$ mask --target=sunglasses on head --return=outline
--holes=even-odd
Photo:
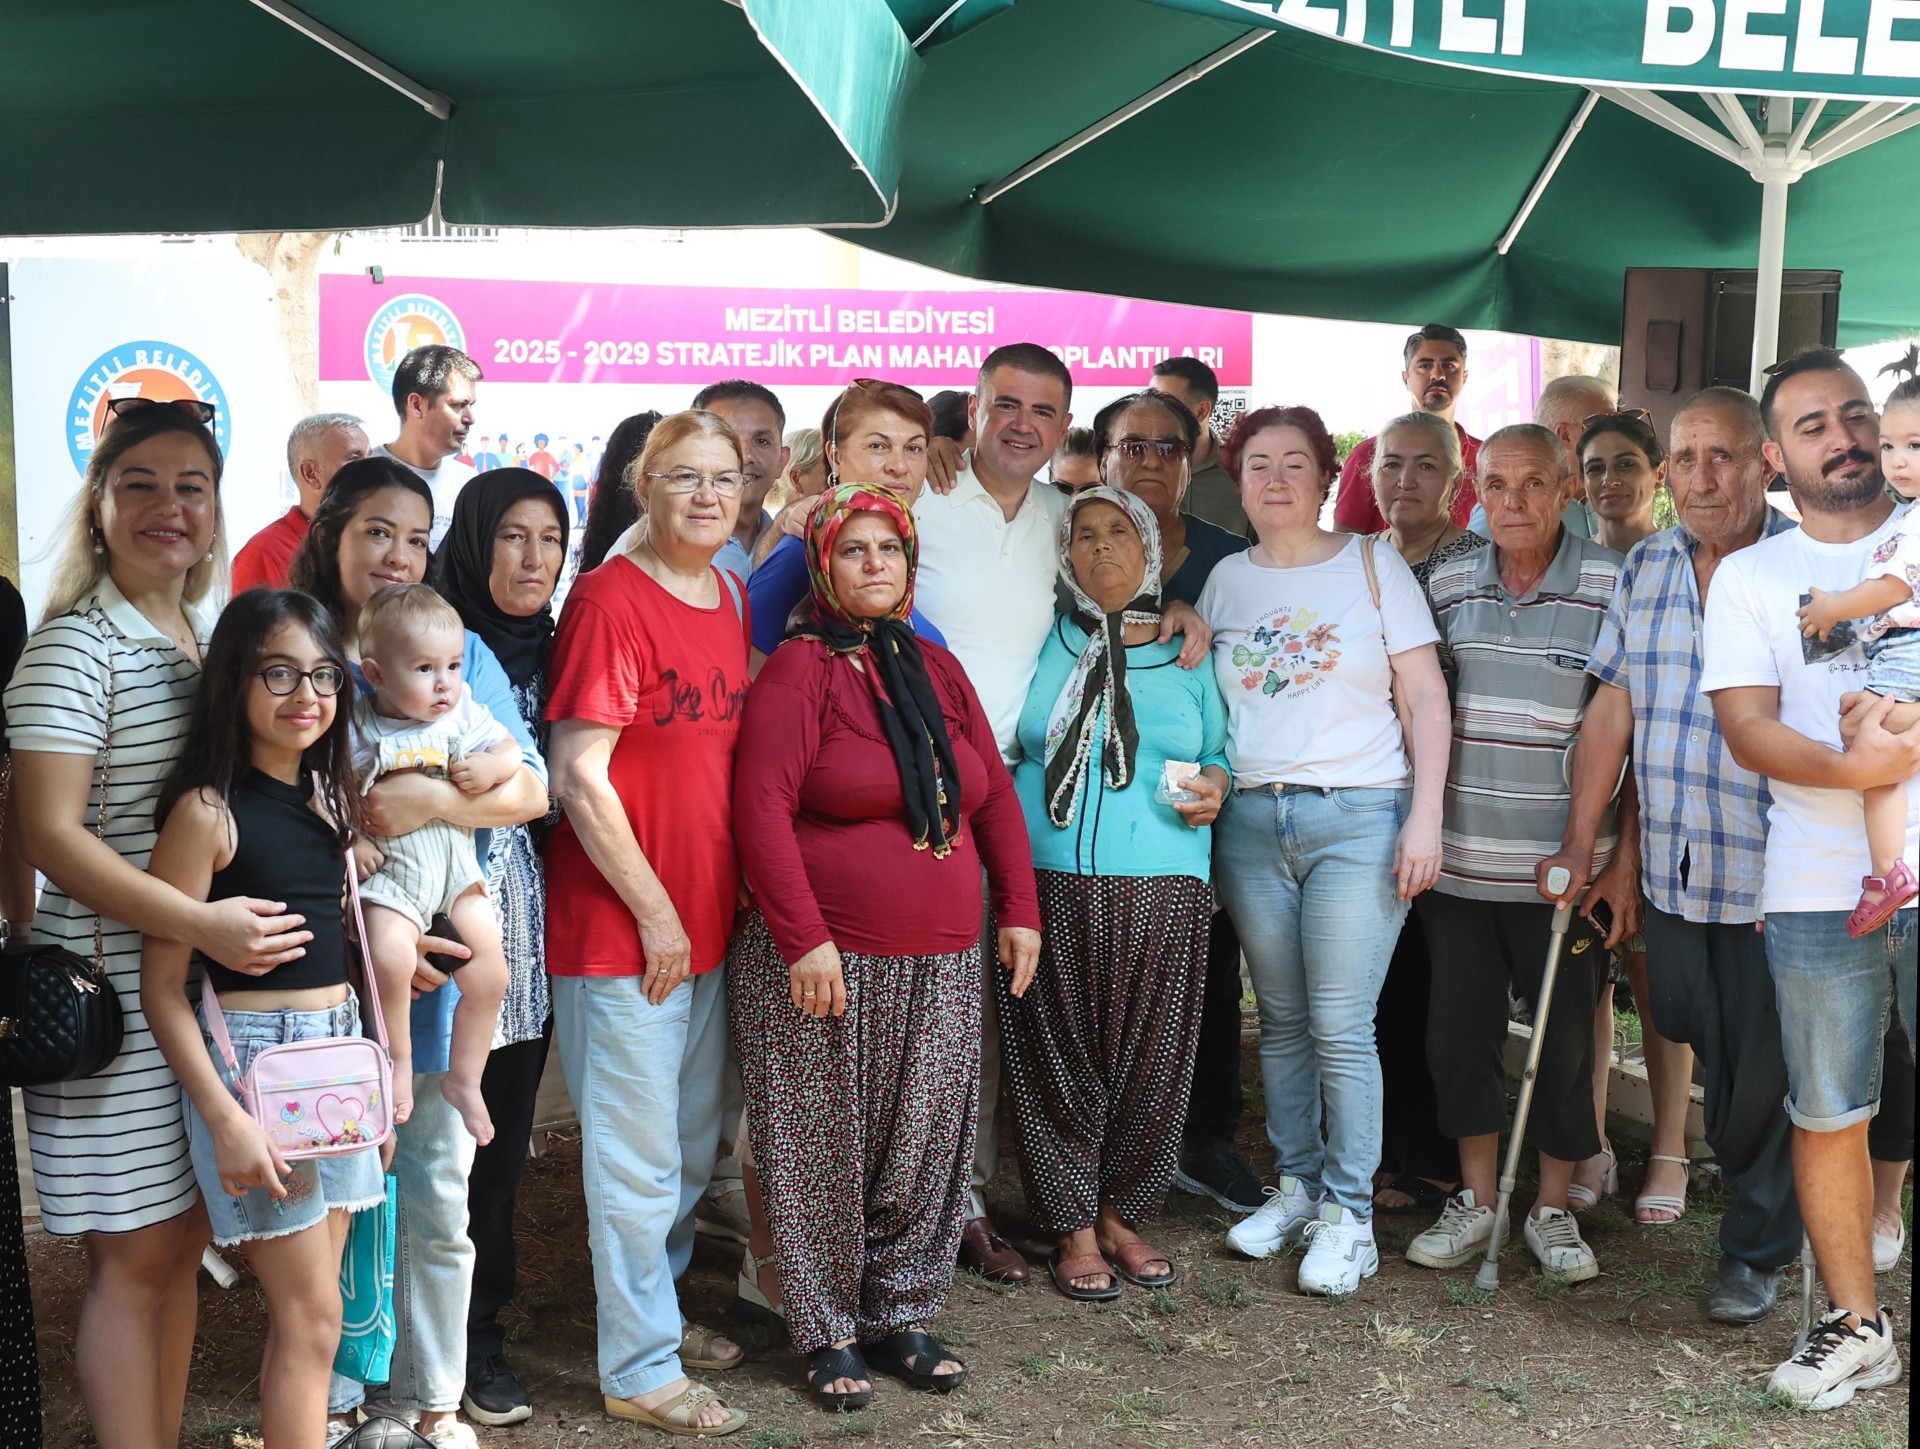
[[[213,403],[198,399],[163,399],[140,396],[110,398],[106,405],[109,416],[117,417],[127,416],[149,407],[172,407],[186,414],[205,426],[212,426],[216,416],[216,408]]]
[[[1583,428],[1591,428],[1599,424],[1623,420],[1636,422],[1651,427],[1652,415],[1648,410],[1640,408],[1626,408],[1590,415],[1583,421]]]

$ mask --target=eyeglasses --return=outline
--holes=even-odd
[[[116,417],[126,416],[148,407],[169,406],[187,414],[203,425],[211,427],[216,417],[216,408],[213,403],[195,398],[163,399],[139,396],[109,398],[106,405],[109,415]]]
[[[1136,462],[1143,460],[1150,451],[1156,452],[1162,460],[1171,461],[1188,456],[1192,448],[1183,439],[1171,438],[1147,439],[1138,438],[1124,438],[1110,445],[1126,459]]]
[[[1637,422],[1652,427],[1652,415],[1648,410],[1641,408],[1624,408],[1611,412],[1605,412],[1587,416],[1583,423],[1583,429],[1592,428],[1599,424],[1621,420]]]
[[[663,472],[648,472],[643,475],[650,479],[664,482],[670,494],[694,494],[705,484],[723,496],[737,496],[744,488],[745,476],[742,472],[732,471],[713,474],[703,474],[691,469],[676,469]]]
[[[344,670],[335,665],[324,664],[312,670],[301,670],[289,665],[271,665],[257,672],[269,693],[278,696],[289,696],[296,692],[303,680],[310,682],[315,694],[321,697],[334,697],[344,687],[346,675]]]

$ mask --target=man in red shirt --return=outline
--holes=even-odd
[[[1454,421],[1454,410],[1467,382],[1467,342],[1460,332],[1448,325],[1429,323],[1408,337],[1403,350],[1403,381],[1416,409]],[[1335,526],[1351,533],[1372,534],[1387,527],[1375,503],[1372,474],[1376,438],[1368,438],[1354,448],[1342,468],[1334,514]],[[1450,512],[1454,522],[1465,527],[1477,502],[1476,461],[1480,442],[1454,422],[1463,450],[1464,473]]]
[[[232,588],[235,595],[254,587],[286,588],[291,559],[308,529],[310,519],[332,477],[345,463],[368,456],[370,443],[360,418],[345,413],[324,413],[302,419],[291,431],[287,447],[288,468],[299,492],[299,500],[285,515],[252,537],[237,554],[232,564]]]

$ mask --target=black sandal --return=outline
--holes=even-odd
[[[929,1334],[918,1330],[904,1329],[865,1346],[868,1360],[874,1368],[900,1379],[912,1387],[944,1394],[952,1392],[964,1382],[970,1371],[964,1363]],[[937,1365],[949,1361],[960,1364],[957,1370],[944,1374],[914,1367],[911,1361]]]
[[[827,1411],[841,1412],[865,1408],[873,1399],[873,1389],[845,1393],[831,1393],[827,1386],[841,1379],[872,1381],[872,1375],[856,1345],[825,1347],[810,1352],[807,1357],[807,1379],[810,1392],[818,1405]]]
[[[1391,1214],[1429,1213],[1441,1207],[1453,1193],[1413,1173],[1404,1173],[1375,1188],[1373,1203],[1376,1212]],[[1379,1203],[1379,1194],[1390,1191],[1401,1193],[1413,1199],[1409,1204],[1390,1206]]]

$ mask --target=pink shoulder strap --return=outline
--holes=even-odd
[[[375,1038],[384,1049],[389,1048],[378,982],[368,947],[354,858],[350,848],[345,853],[345,871],[353,924],[362,966],[365,991],[361,993],[362,1001],[369,1003]],[[210,1034],[225,1063],[229,1085],[237,1088],[239,1084],[239,1067],[216,991],[210,979],[203,978],[203,1001],[208,1009],[203,1013]],[[319,788],[317,775],[314,785]]]

